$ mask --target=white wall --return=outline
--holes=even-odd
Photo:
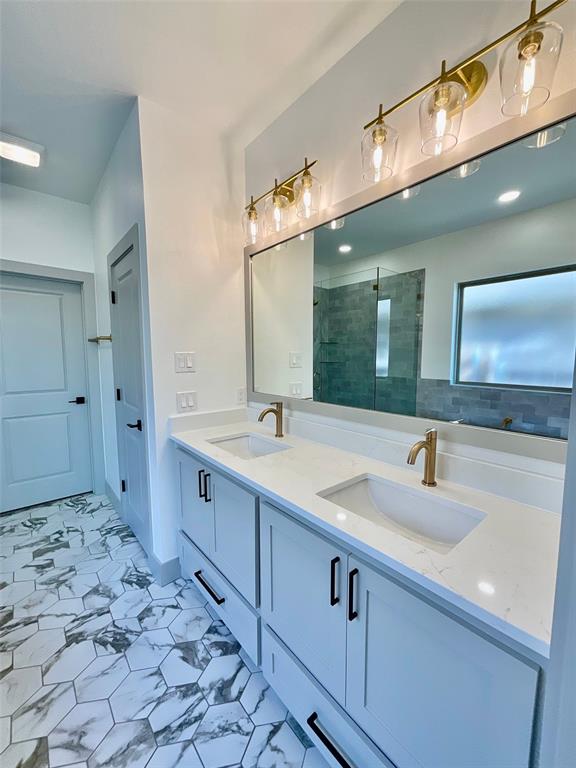
[[[149,350],[145,223],[138,106],[136,103],[118,139],[90,206],[94,247],[94,265],[99,335],[106,335],[110,333],[109,285],[107,259],[109,253],[134,224],[138,224],[141,257],[143,264],[142,276],[143,284],[142,309],[146,346]],[[106,480],[118,496],[120,489],[116,432],[112,358],[111,345],[105,342],[99,345]],[[153,401],[150,380],[150,362],[148,358],[146,388],[147,408],[147,422],[153,423]]]
[[[152,494],[154,545],[155,555],[164,562],[176,556],[177,504],[177,479],[169,441],[168,418],[176,412],[176,392],[196,390],[199,410],[223,409],[237,405],[237,389],[245,387],[245,362],[241,216],[242,208],[241,153],[231,157],[213,132],[201,133],[200,128],[187,118],[150,101],[140,99],[140,115],[150,310],[151,345],[156,431],[156,451]],[[175,373],[174,356],[175,351],[196,351],[197,373]]]
[[[267,250],[252,258],[252,287],[254,346],[253,350],[254,368],[254,387],[256,391],[281,395],[308,398],[313,396],[313,293],[314,271],[314,241],[312,237],[306,240],[291,240],[284,248]],[[301,368],[290,368],[289,361],[289,352],[298,352],[301,356]],[[290,389],[290,383],[301,383],[301,392],[295,395]]]
[[[397,272],[426,269],[421,378],[450,379],[451,363],[455,289],[458,283],[554,266],[574,264],[574,242],[576,211],[576,199],[563,202],[408,245],[382,254],[340,264],[330,268],[330,277],[334,278],[379,266]],[[353,276],[354,283],[359,278]]]
[[[6,184],[0,184],[0,242],[1,258],[52,267],[90,272],[94,271],[90,210],[88,205]]]

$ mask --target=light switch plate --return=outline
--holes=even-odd
[[[236,398],[237,404],[241,405],[246,404],[247,398],[247,394],[246,389],[245,387],[241,387],[237,389],[237,396]]]
[[[176,352],[174,357],[175,359],[175,371],[178,373],[187,373],[196,372],[196,352]]]
[[[176,396],[177,402],[177,411],[180,413],[192,411],[197,409],[197,394],[194,390],[189,392],[178,392]]]
[[[302,353],[300,352],[293,351],[289,353],[289,368],[302,368]]]

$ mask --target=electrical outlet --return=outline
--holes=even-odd
[[[289,393],[291,396],[300,397],[302,396],[303,386],[303,382],[300,381],[296,382],[289,382]]]
[[[246,404],[247,398],[247,394],[246,389],[245,387],[241,387],[237,389],[237,396],[236,398],[237,404],[241,405]]]
[[[191,411],[197,409],[197,394],[194,390],[190,392],[177,392],[177,411],[180,413]]]
[[[176,373],[187,373],[196,372],[196,352],[178,352],[174,354],[175,362],[175,369]]]
[[[302,368],[302,353],[294,351],[289,353],[289,368]]]

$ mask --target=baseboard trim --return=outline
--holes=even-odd
[[[165,562],[161,562],[152,554],[148,555],[149,566],[156,581],[161,587],[171,582],[180,577],[181,574],[179,557],[177,557]]]
[[[109,499],[118,515],[122,518],[120,500],[108,482],[109,481],[105,481],[105,487],[104,492]]]

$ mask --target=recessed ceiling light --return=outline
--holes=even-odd
[[[495,595],[495,587],[490,583],[486,581],[479,581],[478,584],[478,589],[485,594],[490,595]]]
[[[476,159],[469,162],[464,163],[448,172],[448,177],[456,179],[461,179],[466,178],[472,175],[478,171],[480,167],[481,163],[481,159]]]
[[[507,203],[511,202],[515,200],[520,196],[521,192],[518,190],[509,190],[499,195],[498,200],[499,203]]]
[[[421,189],[420,185],[415,185],[415,186],[407,188],[403,190],[396,196],[398,199],[405,200],[411,199],[419,194]]]
[[[15,162],[36,168],[40,166],[41,158],[44,148],[40,145],[0,132],[0,157]]]
[[[352,246],[348,244],[343,244],[338,247],[339,252],[345,254],[351,252],[352,248]]]

